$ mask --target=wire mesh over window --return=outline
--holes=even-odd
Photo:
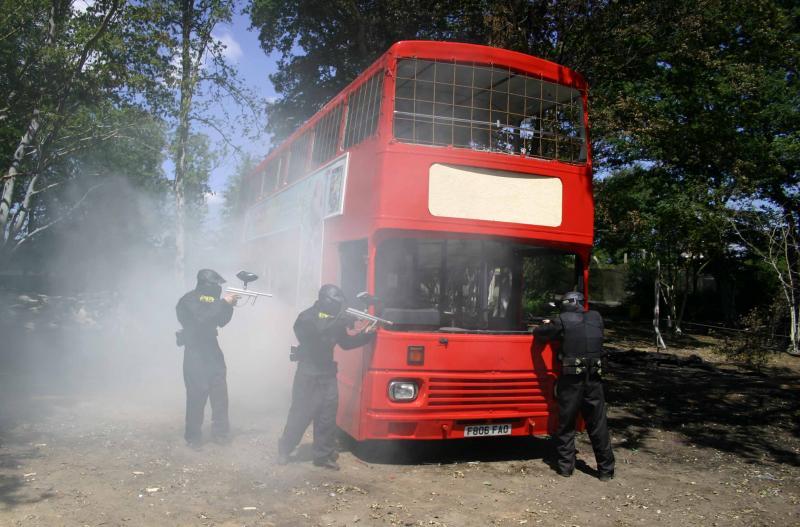
[[[525,155],[572,162],[586,162],[586,138],[582,97],[578,90],[513,71],[506,67],[455,62],[412,59],[397,60],[394,120],[394,135],[400,141],[420,144],[463,147],[479,150]]]
[[[371,77],[354,92],[349,98],[344,147],[346,149],[360,142],[374,134],[376,130],[379,115],[384,71],[380,71]]]
[[[261,196],[262,181],[263,173],[256,173],[245,178],[241,193],[241,198],[242,202],[248,205],[253,202]]]
[[[339,134],[343,105],[339,104],[320,120],[315,128],[315,135],[312,156],[312,160],[315,166],[321,164],[329,160],[337,153],[339,140]]]
[[[283,151],[277,160],[278,164],[278,190],[288,185],[289,182],[288,177],[288,152]]]
[[[280,159],[277,158],[270,161],[265,168],[263,172],[263,178],[261,190],[261,194],[265,194],[267,195],[273,192],[277,186],[279,169],[280,167]]]
[[[288,179],[289,183],[296,181],[305,175],[306,167],[308,156],[309,144],[311,136],[311,132],[306,132],[295,140],[290,147],[290,151],[288,171]]]

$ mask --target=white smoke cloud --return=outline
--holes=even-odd
[[[207,205],[212,206],[220,205],[224,204],[225,198],[221,193],[217,192],[207,192],[204,197]]]

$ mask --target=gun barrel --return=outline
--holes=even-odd
[[[233,294],[252,297],[272,297],[273,295],[269,293],[264,293],[252,290],[233,287],[227,287],[226,291]]]
[[[378,323],[384,325],[394,325],[391,321],[377,317],[369,313],[352,308],[347,308],[346,313],[350,315],[360,319],[369,321],[373,323],[373,324]]]

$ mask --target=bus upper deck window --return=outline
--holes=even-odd
[[[498,65],[488,65],[408,58],[398,60],[395,87],[394,134],[396,139],[410,143],[458,147],[540,157],[570,162],[585,162],[587,153],[582,93],[577,89],[548,81]]]

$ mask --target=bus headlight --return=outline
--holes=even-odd
[[[407,402],[414,401],[418,395],[418,386],[416,382],[412,381],[391,381],[388,386],[388,394],[391,401],[398,402]]]

